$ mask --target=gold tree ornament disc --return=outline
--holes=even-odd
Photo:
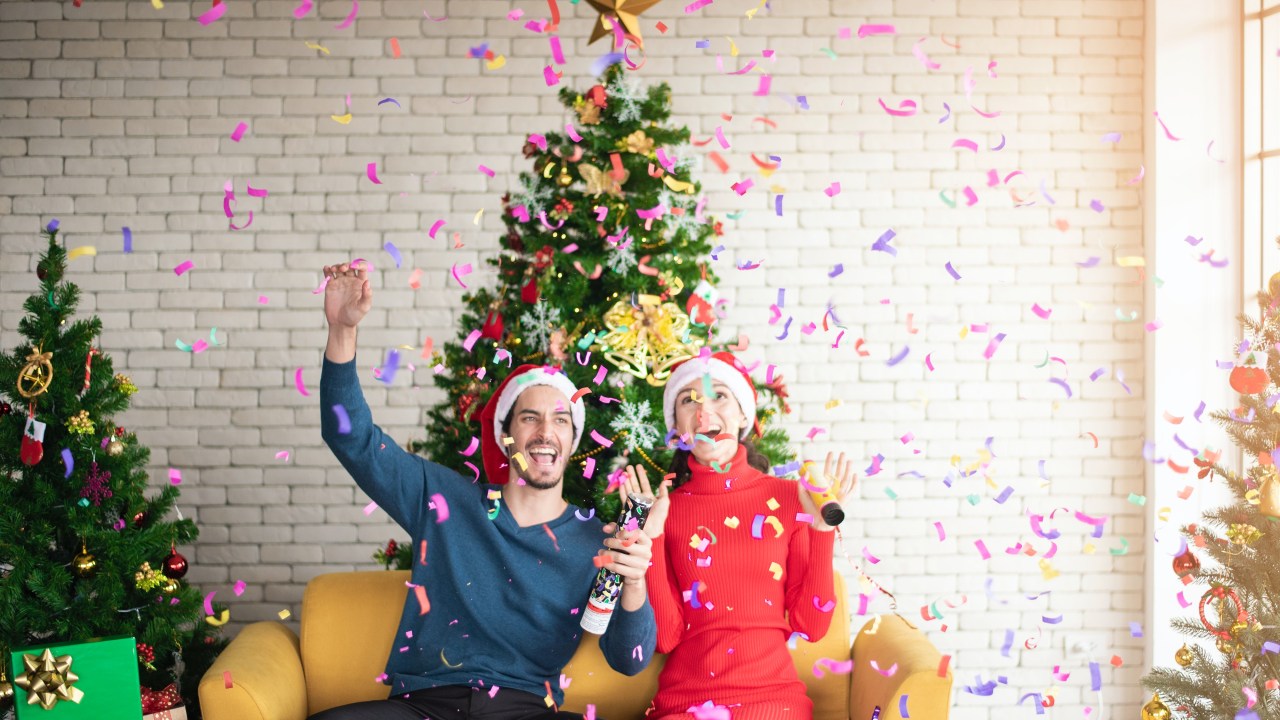
[[[1143,707],[1141,711],[1141,720],[1170,720],[1172,716],[1168,707],[1162,702],[1157,694],[1153,694],[1152,700]]]
[[[19,394],[24,398],[29,400],[38,397],[47,391],[52,379],[53,370],[51,362],[52,352],[42,352],[35,350],[26,359],[26,363],[19,373],[17,387]]]
[[[1185,643],[1180,649],[1175,652],[1174,658],[1178,665],[1182,667],[1189,667],[1194,661],[1194,657],[1193,653]]]
[[[609,332],[599,339],[596,346],[618,369],[645,380],[656,386],[664,385],[674,365],[695,355],[701,346],[688,337],[689,318],[679,306],[670,302],[661,302],[656,295],[639,295],[635,307],[627,300],[617,302],[605,313],[604,323]]]

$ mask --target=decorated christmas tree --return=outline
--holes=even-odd
[[[577,387],[587,389],[584,439],[565,476],[565,498],[611,519],[619,501],[610,480],[625,463],[641,464],[660,479],[671,462],[662,414],[662,388],[673,364],[716,348],[724,302],[717,297],[716,276],[708,267],[708,256],[720,251],[721,223],[705,212],[705,198],[689,170],[695,154],[688,127],[669,126],[670,90],[666,84],[643,88],[615,63],[584,93],[562,88],[559,98],[569,111],[564,131],[530,135],[522,150],[532,168],[520,174],[521,191],[503,198],[504,234],[499,253],[488,261],[499,270],[496,288],[478,288],[466,294],[457,341],[446,342],[434,358],[436,382],[448,399],[429,410],[425,439],[410,448],[469,477],[480,474],[478,455],[465,455],[472,438],[480,436],[479,415],[492,390],[513,368],[525,363],[559,366]],[[785,390],[777,376],[760,386],[763,436],[751,438],[758,449],[776,465],[791,460],[786,433],[768,422],[785,404]]]
[[[190,717],[198,717],[197,682],[222,646],[217,625],[226,620],[220,607],[208,623],[201,594],[183,581],[188,564],[176,547],[196,540],[197,528],[191,520],[169,518],[179,493],[180,474],[160,490],[148,493],[148,451],[128,429],[113,422],[138,390],[127,375],[114,373],[112,361],[97,345],[102,329],[100,318],[74,319],[80,288],[64,279],[69,258],[54,220],[44,232],[49,246],[37,264],[38,289],[26,300],[19,330],[25,341],[9,354],[0,355],[0,671],[0,715],[13,703],[13,681],[22,682],[22,668],[9,667],[10,651],[40,645],[63,644],[120,635],[133,637],[142,689],[161,693],[177,682]],[[83,677],[89,669],[72,667]]]
[[[1173,562],[1173,569],[1187,586],[1184,596],[1190,601],[1194,616],[1173,619],[1172,629],[1199,642],[1179,649],[1173,658],[1179,667],[1156,667],[1142,681],[1155,695],[1143,710],[1144,720],[1175,718],[1261,720],[1280,719],[1280,644],[1280,522],[1280,416],[1274,407],[1280,393],[1280,302],[1280,274],[1271,278],[1269,290],[1258,295],[1259,319],[1244,315],[1239,318],[1247,337],[1234,349],[1239,357],[1229,376],[1231,388],[1240,394],[1240,407],[1211,414],[1243,452],[1247,468],[1242,476],[1219,465],[1220,452],[1203,451],[1194,459],[1202,479],[1208,476],[1225,482],[1235,501],[1204,513],[1202,522],[1182,527],[1182,549]]]

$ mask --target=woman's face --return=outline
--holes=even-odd
[[[713,462],[723,465],[737,453],[738,440],[748,421],[738,402],[723,382],[713,381],[711,386],[712,394],[709,398],[704,394],[705,386],[702,378],[697,378],[679,390],[675,402],[675,430],[688,441],[696,435],[702,435],[714,441],[710,442],[700,439],[694,440],[692,454],[701,464],[708,465]]]

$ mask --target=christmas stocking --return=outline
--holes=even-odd
[[[28,416],[21,445],[20,457],[23,463],[29,466],[39,463],[43,455],[43,440],[46,424],[35,420],[34,416]]]

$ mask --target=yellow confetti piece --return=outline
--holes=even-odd
[[[164,8],[164,3],[160,0],[151,0],[151,3],[155,9],[159,10]]]
[[[1116,259],[1117,265],[1121,267],[1145,267],[1145,258],[1142,256],[1121,256]]]
[[[527,470],[528,466],[525,460],[520,452],[516,452],[512,457],[519,465],[522,471]]]
[[[1158,518],[1163,522],[1167,522],[1168,521],[1171,508],[1167,506],[1162,506],[1164,507],[1159,508],[1157,514]],[[1250,492],[1256,492],[1255,490]]]
[[[346,125],[350,123],[352,119],[353,115],[349,112],[346,114],[341,116],[335,115],[331,115],[331,119],[340,124]]]
[[[1245,498],[1248,503],[1252,505],[1260,505],[1260,492],[1256,489],[1251,489],[1246,494]],[[1168,508],[1161,508],[1165,516],[1160,519],[1167,521]]]
[[[962,340],[966,338],[969,332],[969,328],[968,325],[964,325],[961,330],[958,337]]]
[[[213,616],[206,616],[205,621],[212,626],[219,627],[228,622],[230,618],[230,614],[228,609],[224,609],[217,617]]]
[[[514,439],[509,436],[504,436],[503,441],[504,445],[510,445],[514,443]]]
[[[825,404],[825,409],[829,410],[839,406],[842,404],[842,401],[838,399],[834,399],[829,401]]]
[[[443,664],[450,668],[457,668],[462,667],[462,663],[458,663],[457,665],[450,664],[447,660],[444,655],[443,650],[441,650],[440,655],[441,660]]]
[[[680,192],[688,194],[693,194],[696,188],[693,183],[678,180],[668,174],[664,174],[662,179],[665,185],[674,192]]]
[[[764,522],[774,528],[776,533],[775,537],[781,537],[785,532],[781,522],[779,521],[777,517],[771,515],[765,518]]]
[[[759,5],[757,7],[750,9],[745,12],[746,16],[749,20],[754,19],[754,17],[759,10],[765,6],[767,0],[761,0]]]
[[[733,39],[729,36],[725,36],[730,46],[730,53],[731,57],[736,57],[740,54],[737,46]]]
[[[775,498],[770,497],[766,504],[770,510],[776,511],[781,505],[777,502]]]
[[[292,615],[288,609],[281,609],[277,614],[280,620],[284,621],[288,619]]]
[[[695,532],[691,537],[689,544],[691,548],[697,549],[702,543],[702,538]]]
[[[92,246],[82,246],[70,250],[67,254],[68,261],[73,260],[81,256],[88,255],[93,256],[97,255],[96,247]]]
[[[487,68],[491,70],[498,70],[505,66],[506,62],[506,58],[502,55],[498,55],[492,60],[486,63]]]
[[[732,529],[736,529],[740,523],[739,519],[735,516],[734,516],[724,518],[724,525]]]
[[[1052,568],[1051,564],[1047,560],[1041,559],[1039,565],[1042,571],[1043,579],[1047,581],[1058,577],[1060,573]]]
[[[1086,543],[1082,549],[1082,553],[1090,555],[1095,554],[1096,548],[1092,543]]]
[[[501,498],[502,494],[501,490],[492,489],[488,491],[487,496],[489,500],[497,500]]]
[[[478,226],[482,217],[484,212],[484,208],[480,208],[474,216],[472,221],[474,225]]]
[[[331,52],[325,47],[316,43],[306,42],[305,45],[308,49],[318,50],[322,52],[328,56]]]
[[[781,580],[783,572],[783,568],[780,564],[776,562],[772,562],[769,569],[772,574],[775,581]]]
[[[881,623],[882,617],[880,614],[876,614],[870,623],[868,623],[866,629],[861,632],[866,635],[874,635],[877,633]]]

